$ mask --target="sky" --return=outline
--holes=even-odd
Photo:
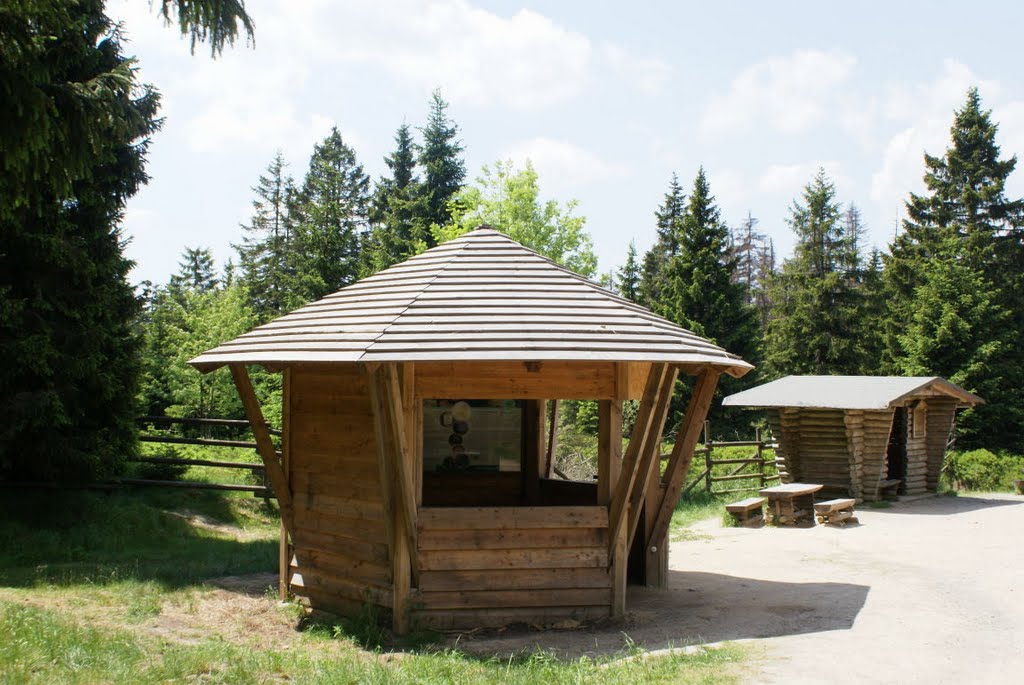
[[[219,265],[231,258],[252,213],[253,187],[278,150],[284,154],[291,175],[302,181],[313,147],[335,125],[374,180],[387,172],[383,159],[392,150],[399,125],[424,126],[432,90],[439,88],[460,131],[470,183],[495,160],[531,161],[537,171],[543,199],[578,200],[576,213],[585,217],[603,273],[621,266],[631,240],[642,254],[655,240],[655,213],[675,172],[687,190],[702,165],[725,221],[734,227],[752,215],[785,258],[795,242],[787,222],[790,206],[820,167],[835,181],[838,202],[858,205],[868,229],[867,244],[884,249],[893,238],[909,192],[923,192],[924,152],[940,156],[949,144],[949,127],[970,86],[977,86],[998,127],[1003,156],[1024,155],[1024,88],[1017,28],[1024,25],[1024,3],[1014,2],[656,2],[545,2],[249,0],[245,4],[256,25],[255,44],[236,43],[215,60],[202,44],[191,55],[188,40],[163,23],[148,0],[108,0],[107,10],[128,36],[125,53],[137,57],[140,79],[161,92],[163,127],[152,139],[147,168],[151,182],[129,201],[123,228],[134,281],[166,282],[186,247],[210,247]],[[1024,168],[1009,178],[1008,195],[1024,196]]]

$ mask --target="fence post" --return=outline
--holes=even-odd
[[[713,463],[712,456],[712,441],[710,435],[710,422],[705,420],[704,427],[704,440],[705,454],[706,474],[705,479],[706,490],[708,494],[712,494],[713,483],[712,478],[712,467]]]
[[[765,472],[766,467],[763,456],[763,450],[762,433],[760,428],[755,428],[755,441],[757,442],[756,453],[760,472],[759,477],[760,487],[762,490],[765,486],[766,473]]]

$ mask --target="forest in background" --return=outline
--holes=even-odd
[[[17,154],[5,157],[0,215],[5,247],[0,252],[0,345],[7,363],[0,372],[0,479],[80,479],[115,474],[135,449],[136,415],[243,417],[231,380],[223,371],[203,376],[184,364],[201,351],[485,222],[589,278],[596,278],[596,256],[575,203],[543,200],[536,170],[499,160],[468,182],[462,141],[441,92],[434,92],[422,127],[398,126],[385,177],[372,180],[337,128],[316,145],[298,181],[280,153],[255,177],[251,218],[239,231],[235,259],[219,266],[202,246],[185,247],[179,271],[165,283],[131,286],[119,227],[125,203],[145,180],[145,147],[159,126],[157,91],[138,82],[99,1],[70,5],[29,1],[6,30],[0,86],[5,97],[22,104],[0,134]],[[636,236],[655,234],[654,246],[641,256],[632,244],[622,265],[599,278],[602,284],[758,365],[742,380],[724,380],[718,397],[787,374],[940,375],[984,397],[987,403],[961,417],[960,445],[1017,451],[1024,418],[1019,340],[1024,329],[1024,201],[1005,197],[1005,184],[1018,160],[1000,155],[996,124],[973,88],[954,115],[947,150],[924,158],[925,194],[909,196],[902,231],[885,251],[866,249],[859,209],[843,199],[824,170],[810,178],[785,219],[798,240],[792,256],[780,260],[752,214],[732,225],[722,218],[703,168],[686,184],[674,174],[649,226],[623,228]],[[187,14],[179,16],[181,29],[217,51],[235,36],[236,23]],[[715,405],[710,415],[718,437],[748,436],[756,415]],[[280,416],[279,376],[258,372],[253,378],[271,422]],[[597,427],[594,403],[578,402],[562,413],[566,429],[589,433]],[[49,83],[87,82],[88,90],[59,92],[56,119]],[[41,26],[59,37],[52,43],[36,41]]]

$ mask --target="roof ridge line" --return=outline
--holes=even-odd
[[[437,268],[427,283],[415,293],[413,297],[408,300],[402,310],[395,315],[390,322],[383,327],[378,335],[366,343],[359,357],[359,361],[363,359],[369,351],[372,346],[381,338],[386,335],[395,322],[403,316],[409,309],[424,293],[429,286],[438,279],[445,266],[449,265],[455,258],[459,254],[465,249],[465,243],[461,243],[457,250],[452,251],[450,257]],[[425,251],[419,254],[425,254]]]

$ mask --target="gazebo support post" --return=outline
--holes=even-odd
[[[400,635],[408,633],[410,618],[410,594],[415,567],[416,533],[416,506],[408,454],[408,444],[405,432],[407,422],[397,364],[387,363],[374,370],[368,370],[370,398],[373,411],[378,460],[381,470],[381,484],[392,568],[393,616],[393,631]]]
[[[598,505],[609,506],[619,478],[622,465],[622,402],[618,400],[599,400],[598,405]],[[625,608],[625,585],[627,557],[625,535],[621,534],[615,541],[610,541],[610,545],[614,545],[611,571],[613,594],[611,616],[622,616]]]
[[[282,522],[289,533],[293,532],[293,504],[287,478],[278,457],[248,374],[244,364],[231,364],[230,369],[234,383],[239,394],[257,446],[257,451],[265,465],[265,471],[278,502]]]
[[[673,367],[668,370],[665,381],[660,391],[649,433],[643,447],[644,457],[634,489],[630,510],[630,522],[628,528],[627,546],[632,546],[635,535],[640,534],[645,551],[645,583],[649,586],[659,586],[663,584],[667,567],[667,549],[660,538],[651,536],[653,517],[653,508],[649,498],[652,486],[657,487],[660,474],[660,451],[661,437],[674,392],[678,369]],[[640,526],[642,517],[644,526]]]

